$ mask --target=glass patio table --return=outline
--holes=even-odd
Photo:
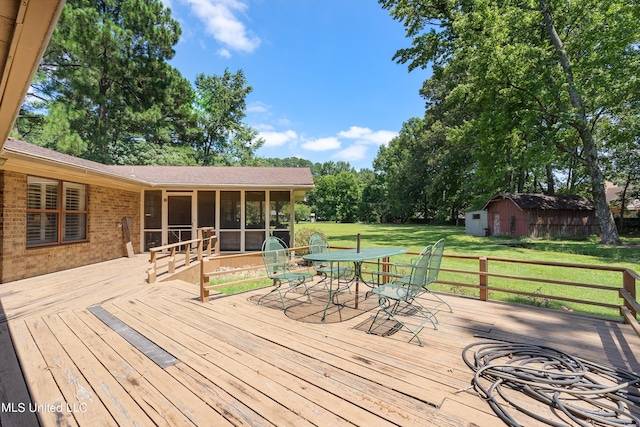
[[[302,259],[315,262],[325,262],[330,264],[333,271],[333,263],[339,267],[340,263],[353,263],[354,267],[354,276],[349,282],[349,288],[351,283],[355,282],[355,308],[358,309],[358,294],[360,281],[366,283],[362,276],[362,265],[364,261],[381,260],[388,260],[389,257],[405,253],[408,249],[393,247],[377,247],[373,248],[366,248],[339,250],[304,255]],[[334,295],[340,291],[340,285],[339,278],[336,279],[337,287],[333,287],[334,278],[332,276],[329,285],[329,298],[323,314],[322,322],[324,320],[327,309],[332,302]]]

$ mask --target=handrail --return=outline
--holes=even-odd
[[[640,308],[636,291],[637,284],[640,279],[640,275],[633,270],[622,267],[593,265],[589,264],[569,264],[569,263],[514,259],[473,255],[444,254],[444,258],[476,260],[478,268],[470,270],[441,268],[440,271],[450,277],[439,279],[437,283],[461,289],[468,288],[478,290],[480,301],[490,301],[490,291],[541,299],[545,299],[589,305],[600,307],[618,309],[620,315],[626,323],[631,324],[634,329],[640,336],[640,327],[637,319]],[[538,265],[544,267],[555,267],[618,273],[622,275],[620,286],[613,286],[594,283],[585,283],[553,279],[552,277],[527,277],[514,274],[507,274],[489,271],[489,266],[502,263]],[[505,279],[516,281],[551,284],[561,287],[576,287],[613,292],[621,299],[619,304],[571,298],[561,295],[548,295],[536,292],[529,292],[499,287],[494,283],[490,283],[490,279],[498,280]],[[451,279],[451,275],[458,277],[477,276],[475,283],[466,283],[458,279]],[[309,249],[305,246],[288,249],[292,251],[300,251]],[[214,286],[217,288],[240,282],[231,282],[226,284]],[[351,249],[353,248],[332,246],[332,249]],[[407,252],[408,255],[418,255],[418,252]],[[224,274],[211,272],[210,276]],[[243,256],[251,255],[255,256],[255,252]],[[251,280],[240,280],[244,282]]]
[[[177,265],[176,258],[176,254],[183,254],[183,266],[188,267],[191,263],[191,256],[192,245],[195,244],[196,252],[195,260],[202,261],[203,257],[210,257],[213,249],[215,254],[219,253],[217,236],[212,233],[213,227],[198,228],[198,238],[155,247],[149,249],[150,255],[149,265],[147,270],[148,278],[148,283],[155,283],[157,279],[158,266],[157,265],[158,260],[168,258],[167,266],[169,275],[175,273]],[[168,250],[168,253],[161,255],[159,254]]]
[[[209,281],[211,277],[221,276],[229,273],[229,271],[205,271],[205,262],[203,261],[200,265],[200,301],[203,302],[207,301],[210,294],[210,290],[228,286],[231,284],[238,284],[250,282],[258,280],[268,279],[270,277],[265,273],[263,276],[253,277],[249,279],[244,279],[223,284],[215,285],[209,285]],[[217,257],[216,260],[221,263],[228,259],[233,259],[252,256],[256,256],[256,254],[261,254],[261,252],[251,252],[247,253],[225,255]],[[299,247],[285,248],[290,262],[295,261],[299,259],[293,257],[296,251],[307,250],[307,246]],[[264,265],[260,264],[246,267],[233,269],[233,273],[263,269],[264,269]]]

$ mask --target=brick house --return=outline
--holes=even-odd
[[[135,252],[142,253],[155,246],[194,238],[198,227],[213,227],[219,238],[220,251],[234,252],[257,251],[268,234],[277,235],[292,245],[294,233],[294,202],[302,200],[313,187],[313,179],[309,168],[149,166],[121,166],[105,165],[63,154],[24,142],[9,138],[0,152],[0,283],[127,256],[123,238],[123,222],[131,223],[131,239]]]

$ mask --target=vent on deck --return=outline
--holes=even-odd
[[[174,356],[164,350],[100,306],[91,306],[88,310],[127,341],[157,364],[163,369],[179,362]]]

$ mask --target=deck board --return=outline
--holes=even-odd
[[[312,347],[316,344],[314,339],[303,340],[291,347],[284,346],[279,342],[274,343],[266,340],[257,341],[228,323],[199,313],[200,319],[193,317],[187,322],[190,326],[202,328],[199,324],[203,322],[207,324],[205,331],[209,334],[215,334],[222,342],[231,344],[232,348],[224,347],[223,353],[241,350],[239,356],[245,366],[253,372],[273,378],[277,378],[282,387],[293,388],[299,383],[295,391],[304,396],[306,400],[301,400],[295,410],[302,411],[305,407],[313,405],[313,401],[320,401],[325,407],[324,411],[340,409],[340,403],[350,402],[352,406],[347,406],[342,410],[338,410],[336,414],[349,413],[350,417],[360,412],[366,413],[372,410],[372,405],[380,405],[379,401],[389,401],[389,407],[396,407],[397,417],[393,422],[402,424],[407,417],[409,412],[413,412],[412,419],[423,419],[422,411],[428,409],[424,404],[407,406],[415,402],[408,401],[400,394],[388,393],[388,398],[384,399],[378,395],[386,391],[382,388],[370,390],[376,385],[362,379],[359,372],[352,372],[350,365],[342,371],[336,370],[325,357],[311,356],[298,350],[305,347],[308,353],[318,350]],[[321,398],[327,392],[339,395],[343,386],[352,392],[350,399],[340,396],[343,401],[330,404]],[[291,408],[297,403],[285,395],[281,401],[286,401]],[[384,420],[370,419],[361,425],[379,424]],[[254,357],[249,365],[246,359],[249,354],[259,354],[259,359]],[[323,415],[315,421],[322,423],[330,421]],[[290,337],[286,339],[288,344],[293,343]],[[358,408],[359,404],[366,407]],[[241,371],[241,366],[235,371]],[[341,363],[348,363],[345,359]],[[264,332],[270,334],[270,330]]]
[[[35,413],[28,410],[28,402],[30,402],[29,392],[22,374],[19,362],[16,356],[7,323],[0,323],[0,375],[2,387],[0,387],[0,402],[10,405],[0,412],[0,426],[30,427],[37,424],[37,418]]]
[[[491,426],[502,424],[487,404],[468,388],[474,373],[463,363],[462,350],[468,345],[486,338],[546,345],[592,361],[640,372],[640,340],[628,325],[578,314],[446,295],[454,311],[440,310],[438,330],[427,324],[419,336],[426,345],[420,348],[406,331],[384,337],[366,333],[374,312],[350,313],[348,320],[325,324],[317,322],[317,313],[303,321],[283,311],[254,303],[267,289],[227,297],[217,295],[205,304],[198,301],[198,286],[179,281],[146,284],[146,258],[135,257],[0,285],[0,357],[0,399],[17,404],[65,404],[64,411],[0,412],[0,425],[33,425],[36,415],[42,426],[69,425],[162,425],[166,426],[207,425],[288,426],[311,425]],[[86,309],[96,304],[178,359],[176,365],[161,368]],[[549,408],[540,404],[535,409],[547,415]],[[543,424],[526,418],[526,425],[535,426]]]

